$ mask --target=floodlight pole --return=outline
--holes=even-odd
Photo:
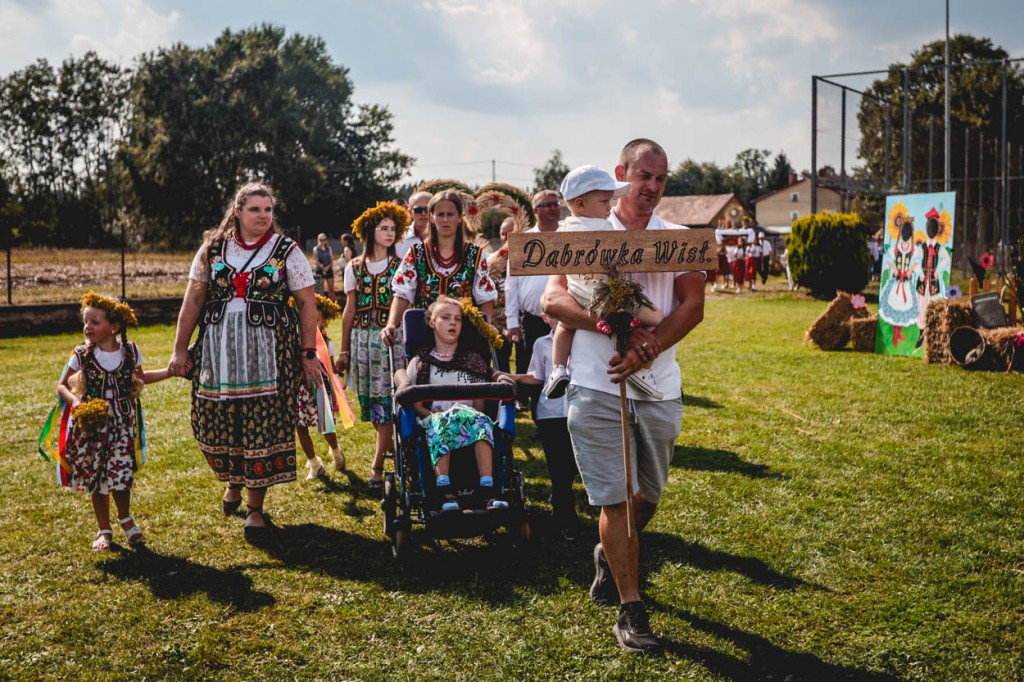
[[[944,94],[945,92],[944,115],[944,191],[950,191],[951,145],[950,114],[950,75],[949,50],[950,46],[949,29],[949,0],[946,0],[946,29],[944,63],[945,81]]]

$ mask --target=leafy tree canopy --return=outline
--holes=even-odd
[[[538,191],[548,189],[557,191],[566,174],[571,170],[563,160],[561,152],[557,149],[553,151],[552,155],[541,168],[534,168],[534,192]]]
[[[371,202],[391,196],[392,188],[414,160],[393,148],[391,113],[379,105],[354,105],[351,101],[353,87],[346,68],[333,63],[321,38],[286,34],[284,28],[264,25],[236,32],[225,30],[210,47],[193,48],[179,44],[141,56],[131,87],[132,119],[122,158],[129,172],[141,213],[150,225],[148,238],[189,246],[202,231],[216,225],[236,187],[249,179],[270,182],[279,196],[279,219],[287,226],[301,226],[304,232],[339,232]]]

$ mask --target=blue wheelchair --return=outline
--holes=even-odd
[[[451,385],[436,384],[408,386],[394,393],[394,355],[389,347],[389,358],[393,393],[395,442],[394,471],[385,473],[382,504],[385,533],[391,541],[393,555],[398,558],[408,551],[414,529],[421,529],[432,539],[468,538],[489,535],[504,527],[516,542],[529,542],[530,525],[526,509],[525,478],[514,464],[513,443],[515,432],[515,386],[506,382]],[[471,446],[450,453],[450,478],[460,506],[459,513],[442,512],[425,431],[417,422],[413,406],[418,403],[439,400],[481,400],[486,400],[485,414],[492,420],[494,437],[492,471],[495,488],[509,504],[507,508],[490,510],[480,507],[477,491],[479,477]],[[426,323],[424,309],[406,310],[403,319],[405,357],[411,358],[423,347],[433,347],[433,331]],[[486,342],[472,324],[464,324],[460,338],[460,347],[467,346],[489,359],[493,356]]]

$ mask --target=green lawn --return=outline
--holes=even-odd
[[[1021,430],[1024,377],[926,365],[919,361],[812,349],[802,335],[825,304],[786,294],[716,295],[709,302],[705,321],[679,348],[687,407],[665,499],[642,544],[643,591],[667,653],[647,660],[618,650],[611,632],[615,612],[589,603],[596,516],[587,508],[587,535],[574,545],[541,536],[529,552],[514,552],[502,541],[422,544],[404,565],[392,561],[377,503],[366,494],[372,430],[364,425],[342,435],[351,473],[278,487],[268,494],[267,507],[284,530],[282,541],[260,550],[243,542],[240,517],[223,517],[219,489],[191,439],[186,384],[178,379],[148,387],[145,398],[152,461],[138,475],[133,509],[148,538],[148,552],[116,551],[105,557],[88,550],[95,530],[88,498],[55,488],[52,471],[34,452],[39,429],[52,404],[56,377],[77,335],[0,340],[0,492],[3,502],[0,518],[0,678],[177,679],[528,679],[1017,680],[1024,677],[1024,436]],[[536,514],[547,512],[548,479],[529,421],[520,419],[516,451]],[[150,367],[167,362],[174,329],[162,325],[134,333]]]

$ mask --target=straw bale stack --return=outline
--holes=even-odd
[[[850,319],[848,322],[851,345],[853,350],[857,352],[864,352],[869,353],[874,352],[876,341],[877,316],[873,315],[872,316],[861,318],[855,317]]]
[[[950,338],[956,329],[963,326],[973,326],[974,322],[973,312],[969,301],[952,300],[936,298],[931,300],[926,311],[924,337],[925,362],[931,364],[942,364],[949,365],[956,364],[950,352],[949,345]]]
[[[1022,327],[1000,327],[992,329],[978,329],[980,334],[992,352],[995,369],[1009,371],[1024,371],[1024,346],[1020,347],[1016,346],[1016,339],[1022,332]]]
[[[822,350],[838,350],[845,346],[849,340],[850,330],[847,322],[856,315],[850,294],[843,292],[838,292],[835,298],[826,309],[812,324],[806,333],[805,338],[813,343]]]

